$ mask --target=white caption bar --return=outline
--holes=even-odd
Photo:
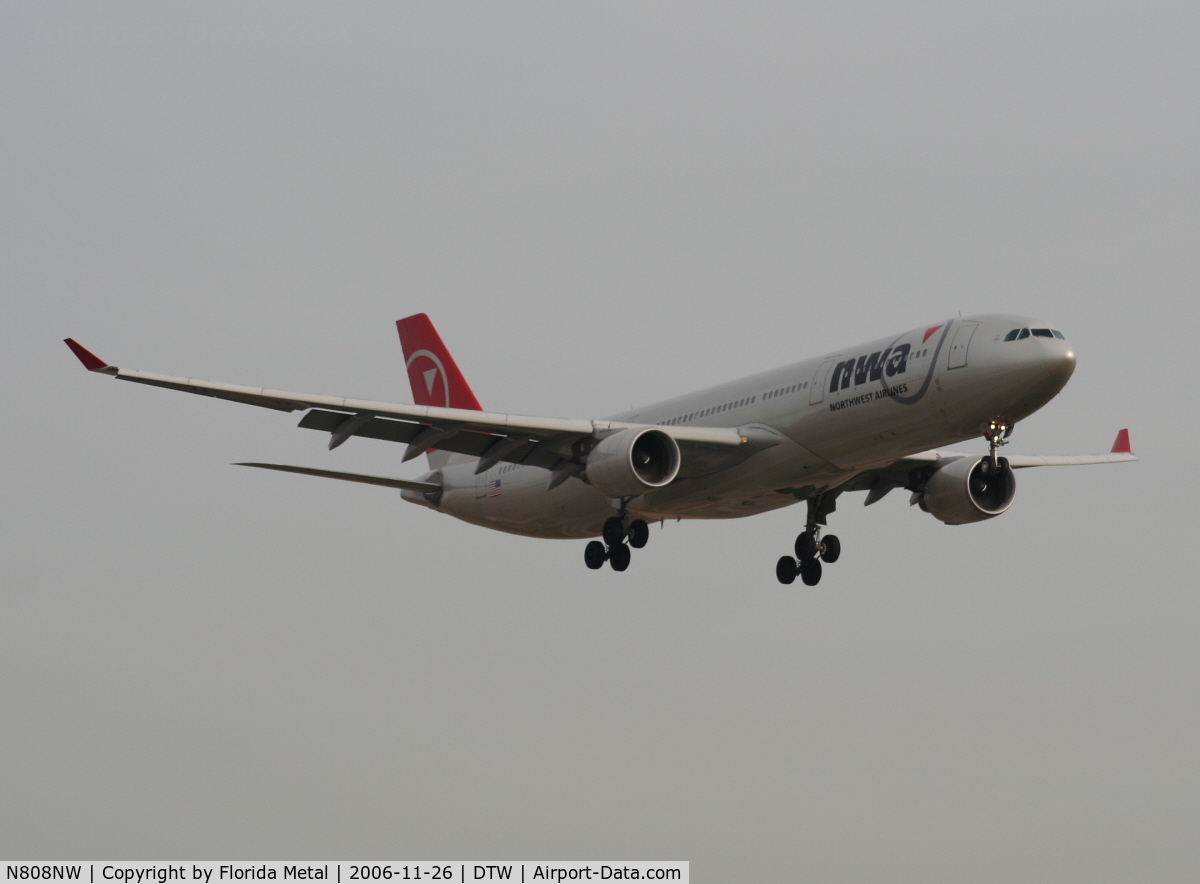
[[[685,861],[656,862],[644,861],[584,862],[485,861],[294,862],[3,862],[4,876],[0,882],[76,882],[80,884],[163,884],[182,881],[191,884],[248,884],[261,881],[317,881],[347,884],[418,881],[425,882],[525,882],[644,881],[689,882],[689,863]]]

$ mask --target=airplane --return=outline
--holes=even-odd
[[[239,465],[397,488],[404,500],[477,525],[524,536],[591,540],[583,550],[586,567],[627,570],[633,550],[646,546],[650,523],[668,520],[740,518],[804,502],[808,511],[804,529],[775,567],[779,583],[815,586],[842,552],[839,537],[822,533],[841,493],[863,491],[870,506],[898,487],[910,492],[910,503],[949,526],[983,521],[1006,512],[1015,499],[1015,468],[1135,461],[1127,428],[1120,430],[1109,454],[1064,456],[999,456],[1015,425],[1048,403],[1065,386],[1076,366],[1075,350],[1060,331],[1035,317],[984,315],[953,318],[605,418],[571,419],[485,412],[428,316],[420,312],[396,322],[415,404],[411,405],[275,390],[123,369],[107,363],[70,338],[64,341],[88,370],[124,380],[289,412],[304,411],[299,427],[328,433],[330,451],[356,436],[406,444],[401,463],[426,453],[430,469],[416,481],[281,464],[249,462]],[[980,435],[989,443],[987,456],[942,449]]]

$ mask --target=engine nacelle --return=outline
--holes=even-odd
[[[997,466],[993,470],[990,457],[985,456],[980,458],[963,457],[955,460],[936,470],[927,481],[920,503],[922,508],[946,524],[956,525],[980,521],[994,517],[1006,511],[1014,500],[1016,488],[1014,473],[1006,458],[997,458]]]
[[[681,460],[678,445],[673,437],[659,429],[624,429],[601,440],[588,455],[585,474],[591,484],[609,497],[626,497],[635,496],[666,485],[673,481],[678,473]]]

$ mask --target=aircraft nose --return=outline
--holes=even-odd
[[[1076,355],[1073,347],[1065,341],[1042,342],[1028,364],[1034,371],[1037,379],[1034,383],[1048,391],[1052,391],[1050,395],[1054,395],[1068,382],[1074,371],[1076,363]]]
[[[1076,365],[1076,355],[1072,346],[1064,342],[1057,342],[1053,352],[1047,354],[1045,358],[1047,370],[1064,384],[1072,375]]]

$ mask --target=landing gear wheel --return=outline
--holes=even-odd
[[[815,586],[820,582],[822,570],[821,562],[816,559],[801,562],[799,568],[800,577],[805,585],[811,586]]]
[[[625,531],[623,520],[617,516],[612,516],[605,521],[602,531],[602,536],[605,543],[610,547],[615,547],[622,544],[625,538]]]
[[[638,519],[632,522],[629,529],[629,545],[634,548],[640,549],[646,546],[649,538],[649,529],[647,523],[643,520]]]
[[[793,583],[797,575],[798,568],[796,559],[790,556],[783,556],[778,561],[776,567],[776,574],[777,578],[781,584],[788,585]]]
[[[823,550],[820,558],[826,563],[831,564],[837,561],[840,556],[841,548],[839,539],[834,535],[827,535],[822,539]]]
[[[619,544],[608,549],[608,560],[613,570],[620,572],[626,570],[630,563],[631,555],[629,547],[623,544]]]
[[[608,556],[607,552],[603,543],[594,540],[588,543],[585,549],[585,563],[589,569],[595,570],[602,567]]]
[[[797,558],[802,563],[809,561],[816,561],[818,553],[818,545],[815,537],[812,532],[806,531],[798,536],[795,542],[794,550]]]

